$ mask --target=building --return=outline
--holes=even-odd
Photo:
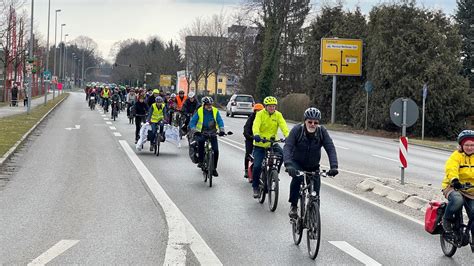
[[[186,78],[186,71],[182,70],[177,72],[177,91],[182,90],[186,92],[193,91],[199,94],[204,94],[205,86],[205,79],[201,78],[198,83],[198,87],[196,91],[196,85],[192,78],[188,79],[191,81],[189,89],[188,88],[188,81]],[[228,78],[226,74],[221,74],[223,75],[218,75],[217,86],[217,95],[224,95],[228,94],[227,87]],[[213,72],[208,78],[207,95],[214,95],[216,91],[215,81],[215,75]]]

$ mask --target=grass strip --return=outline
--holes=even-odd
[[[36,107],[31,110],[29,115],[25,113],[15,115],[2,118],[0,118],[0,158],[18,141],[22,138],[24,134],[30,130],[42,117],[56,105],[59,101],[68,96],[68,94],[63,94],[53,100],[48,101],[47,105],[40,105]]]

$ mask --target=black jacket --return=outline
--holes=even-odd
[[[289,164],[300,170],[311,171],[315,171],[319,169],[321,156],[321,148],[324,147],[329,159],[331,169],[337,169],[338,165],[336,149],[331,138],[328,133],[326,128],[323,126],[319,126],[313,137],[305,131],[303,124],[295,125],[286,139],[283,151],[285,165]]]
[[[137,101],[134,106],[135,110],[135,115],[138,116],[146,116],[148,109],[148,107],[146,103],[144,102]]]
[[[243,130],[244,128],[243,134],[245,138],[245,139],[250,140],[254,139],[253,138],[253,132],[252,128],[253,124],[254,121],[256,116],[256,112],[255,112],[251,114],[245,124]]]
[[[184,103],[182,109],[182,111],[186,114],[190,114],[190,115],[194,114],[194,113],[199,107],[200,106],[196,98],[194,101],[195,102],[191,102],[188,97]]]

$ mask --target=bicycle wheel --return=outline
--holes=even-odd
[[[266,196],[267,176],[266,171],[262,171],[262,173],[260,179],[259,189],[260,193],[259,198],[259,203],[263,204],[265,200]]]
[[[272,169],[269,174],[268,177],[268,186],[267,184],[268,190],[268,198],[269,208],[272,213],[276,210],[278,204],[279,192],[279,183],[278,172],[276,169]]]
[[[212,175],[214,168],[214,155],[212,149],[209,153],[207,165],[208,166],[207,171],[209,182],[209,187],[213,187],[212,186],[213,175]]]
[[[157,135],[155,147],[157,148],[155,148],[156,150],[156,156],[159,156],[160,152],[160,145],[161,139],[161,135],[158,131]]]
[[[293,238],[295,245],[299,245],[302,239],[302,234],[304,226],[303,220],[304,210],[304,199],[301,195],[300,197],[298,207],[299,211],[299,215],[298,215],[297,219],[292,219],[292,230]]]
[[[203,160],[203,165],[202,170],[203,174],[204,182],[207,182],[208,176],[208,169],[207,171],[208,167],[207,165],[208,159],[208,155],[206,151],[205,150],[205,154]]]
[[[443,253],[448,257],[452,257],[455,253],[457,251],[457,247],[451,243],[452,242],[447,240],[449,236],[448,234],[447,234],[443,231],[440,235],[440,242]]]
[[[308,212],[307,223],[308,221],[307,228],[307,242],[308,254],[310,258],[314,260],[317,256],[319,251],[320,243],[321,224],[320,219],[319,205],[316,201],[312,201],[308,207]]]

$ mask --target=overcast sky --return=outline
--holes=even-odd
[[[145,40],[152,36],[158,36],[165,41],[172,40],[179,41],[180,36],[179,31],[188,26],[198,17],[206,17],[223,12],[229,16],[238,10],[241,3],[248,0],[51,0],[50,44],[54,44],[54,10],[61,9],[62,11],[58,13],[58,43],[60,38],[60,24],[65,23],[63,34],[70,34],[67,40],[71,40],[80,35],[86,35],[98,42],[100,54],[106,59],[112,62],[113,58],[109,57],[111,47],[115,42],[131,38]],[[47,30],[48,0],[34,0],[34,15],[35,24],[45,38]],[[440,9],[449,14],[454,14],[456,7],[456,0],[426,0],[418,2],[428,8]],[[379,0],[344,0],[345,8],[352,9],[358,4],[364,13],[368,13],[371,7],[385,1]],[[315,10],[323,3],[337,2],[335,0],[311,1]],[[31,1],[27,0],[28,12]]]

